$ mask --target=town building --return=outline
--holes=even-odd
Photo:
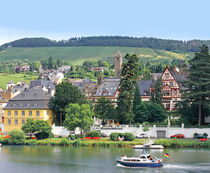
[[[4,99],[3,97],[0,97],[0,124],[3,124],[4,122],[4,111],[3,110],[6,105],[7,105],[8,101],[8,99]]]
[[[162,81],[162,103],[164,107],[167,111],[174,110],[176,109],[176,104],[181,101],[181,90],[183,90],[184,89],[181,83],[181,81],[187,80],[187,76],[179,73],[178,69],[175,69],[172,71],[171,72],[167,65],[163,72],[161,77]]]
[[[54,83],[48,80],[34,80],[30,82],[29,88],[32,89],[43,89],[41,90],[46,91],[52,96],[54,96],[55,92],[55,87]]]
[[[154,86],[156,81],[154,80],[140,80],[139,82],[138,80],[138,85],[140,92],[142,102],[143,101],[150,101],[151,97],[151,93],[153,89],[154,91]]]
[[[26,89],[18,95],[11,99],[10,99],[8,103],[3,110],[4,110],[4,132],[8,132],[15,129],[21,129],[22,125],[24,125],[25,124],[27,119],[45,120],[52,124],[53,120],[53,113],[52,109],[49,105],[50,98],[53,97],[47,92],[49,91],[43,91],[42,89],[38,88],[28,88],[30,89]]]
[[[120,79],[118,78],[108,78],[104,79],[103,83],[99,86],[96,92],[96,94],[88,98],[94,102],[97,102],[97,99],[103,97],[112,101],[116,104],[117,103],[117,99],[119,95],[118,86],[119,88]]]

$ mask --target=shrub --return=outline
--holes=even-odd
[[[196,138],[198,134],[199,133],[194,133],[194,138]]]
[[[207,133],[203,133],[203,137],[204,135],[207,139],[208,135]]]
[[[74,141],[72,145],[77,147],[80,146],[80,139],[79,141],[78,139]]]
[[[75,136],[71,134],[68,136],[69,140],[75,140]]]
[[[147,126],[146,125],[143,129],[143,131],[149,131],[149,127]]]
[[[136,123],[135,125],[137,128],[140,127],[140,123]]]
[[[114,132],[116,133],[111,133],[110,135],[110,139],[113,141],[117,141],[118,135],[119,137],[119,133],[118,133]]]
[[[124,135],[124,141],[133,141],[135,138],[133,134],[131,133],[124,133],[123,137]]]
[[[97,131],[91,131],[87,133],[86,137],[92,137],[90,138],[96,137],[100,137],[100,133]]]
[[[38,140],[45,139],[49,137],[50,135],[50,133],[43,131],[44,132],[40,132],[36,134],[35,135]]]
[[[24,132],[18,130],[14,130],[9,133],[10,137],[8,140],[8,143],[11,144],[19,145],[20,144],[24,144],[25,142],[25,136]]]
[[[65,146],[69,145],[69,141],[65,138],[63,138],[60,142],[59,144],[63,146]]]

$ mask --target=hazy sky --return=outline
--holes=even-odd
[[[182,40],[197,39],[210,39],[210,0],[0,0],[0,44],[24,37],[45,37],[58,40],[63,39],[68,39],[75,36],[116,35],[125,36],[165,38]]]

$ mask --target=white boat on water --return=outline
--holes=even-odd
[[[153,157],[149,154],[142,154],[138,157],[128,157],[125,155],[121,157],[117,157],[116,160],[118,163],[124,166],[129,167],[146,167],[159,168],[163,166],[163,160],[160,158]]]
[[[147,144],[143,145],[137,145],[133,146],[133,149],[164,149],[164,146],[160,145],[150,145]]]

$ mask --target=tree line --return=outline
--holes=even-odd
[[[62,40],[58,41],[52,40],[45,38],[25,38],[13,41],[14,42],[7,43],[3,45],[0,47],[0,51],[4,49],[12,46],[13,47],[54,47],[59,46],[57,47],[74,46],[109,46],[130,47],[145,47],[155,49],[161,49],[170,51],[187,52],[195,52],[199,51],[199,47],[203,44],[210,46],[210,40],[191,40],[187,41],[177,40],[164,39],[152,38],[143,37],[139,38],[139,37],[117,36],[94,36],[90,37],[77,37],[71,38],[67,40]]]

